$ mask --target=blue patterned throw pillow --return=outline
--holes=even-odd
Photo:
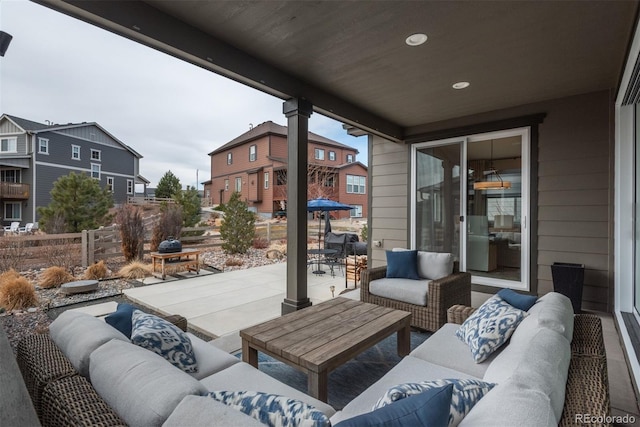
[[[324,413],[301,401],[274,394],[251,391],[211,391],[208,396],[246,414],[271,427],[330,427],[330,421]]]
[[[379,399],[372,409],[375,410],[413,395],[423,393],[436,388],[440,388],[449,384],[453,385],[448,421],[448,426],[453,427],[457,426],[479,400],[496,385],[479,380],[473,379],[439,379],[437,380],[400,384],[389,389],[384,396]]]
[[[162,356],[175,366],[188,373],[194,373],[198,372],[198,367],[195,355],[191,341],[185,333],[173,324],[161,318],[154,315],[145,313],[139,310],[134,310],[132,317],[132,326],[131,339],[132,343],[147,349]]]
[[[512,306],[497,295],[494,295],[477,309],[460,327],[456,332],[456,336],[468,345],[471,351],[473,358],[476,363],[480,363],[487,359],[489,356],[508,340],[519,324],[523,320],[527,313]]]

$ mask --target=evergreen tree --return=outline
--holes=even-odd
[[[220,228],[220,234],[223,241],[222,247],[225,252],[230,254],[239,253],[244,253],[252,246],[255,235],[255,218],[253,213],[248,210],[247,203],[241,200],[239,192],[234,192],[226,205],[224,220]]]
[[[196,226],[200,221],[200,200],[197,189],[188,185],[186,190],[178,192],[174,196],[176,203],[182,207],[183,222],[183,226],[188,227]]]
[[[55,221],[64,220],[65,232],[78,232],[97,228],[108,223],[113,215],[109,215],[109,210],[113,205],[112,193],[108,189],[100,187],[99,181],[92,178],[88,175],[71,172],[70,174],[59,178],[54,184],[51,193],[51,202],[47,207],[38,207],[39,220],[45,230],[48,230],[48,225],[54,225]]]
[[[172,198],[182,190],[182,186],[179,179],[169,170],[168,172],[163,175],[159,181],[155,192],[155,196],[159,198]]]

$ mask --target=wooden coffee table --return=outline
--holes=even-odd
[[[329,372],[340,366],[393,333],[397,331],[397,350],[400,357],[410,353],[410,327],[411,313],[339,297],[322,303],[240,331],[242,342],[242,360],[258,368],[258,351],[266,354],[308,374],[308,394],[326,403],[328,397],[327,382]]]

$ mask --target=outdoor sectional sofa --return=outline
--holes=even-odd
[[[326,415],[334,426],[345,425],[373,412],[373,407],[389,390],[402,384],[445,379],[471,379],[494,384],[492,389],[481,398],[462,420],[460,426],[493,425],[516,425],[520,427],[549,425],[579,425],[586,414],[604,425],[609,414],[609,395],[601,323],[594,315],[574,315],[570,301],[560,294],[550,293],[538,299],[507,342],[482,363],[475,363],[467,345],[455,336],[456,331],[474,309],[464,306],[452,306],[448,313],[450,321],[384,376],[338,412],[328,405],[285,385],[232,356],[190,335],[200,366],[199,373],[187,374],[151,351],[138,347],[101,320],[71,312],[64,313],[51,325],[50,334],[27,337],[19,345],[17,359],[41,421],[45,426],[82,425],[159,425],[172,426],[197,425],[244,426],[261,425],[257,420],[204,395],[208,392],[221,390],[238,391],[254,390],[283,395],[309,404]]]

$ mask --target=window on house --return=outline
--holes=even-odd
[[[347,193],[362,194],[366,194],[366,177],[363,176],[347,175]]]
[[[362,205],[352,205],[351,204],[352,208],[349,212],[350,212],[350,217],[353,218],[358,218],[362,217]]]
[[[92,163],[91,166],[91,177],[95,179],[100,179],[101,169],[101,165]]]
[[[75,160],[80,160],[80,151],[81,147],[77,145],[72,145],[72,154],[71,158]]]
[[[8,169],[0,171],[0,181],[5,182],[16,183],[20,183],[22,182],[21,177],[21,171],[18,169]]]
[[[97,161],[101,161],[101,151],[99,150],[91,149],[91,160]]]
[[[242,179],[241,177],[237,177],[236,179],[235,177],[235,191],[237,192],[241,192],[242,190]]]
[[[114,178],[112,177],[107,177],[106,180],[107,185],[107,189],[112,193],[114,192]]]
[[[0,152],[7,153],[17,153],[17,137],[12,137],[10,138],[4,138],[0,139]]]
[[[229,180],[227,179],[225,179],[224,184],[224,189],[225,191],[229,191]]]
[[[256,161],[257,157],[257,146],[255,145],[251,145],[249,148],[249,161],[251,162]]]
[[[44,138],[38,138],[38,153],[43,154],[49,154],[48,145],[49,147],[49,140]]]
[[[329,151],[329,160],[331,161],[335,161],[336,159],[336,155],[335,151]]]
[[[4,205],[4,219],[9,220],[18,221],[22,219],[21,214],[21,202],[6,202]]]
[[[346,159],[347,163],[352,163],[354,162],[354,158],[353,154],[347,154]]]
[[[127,194],[132,195],[134,194],[134,181],[130,179],[127,179]]]
[[[317,160],[324,160],[325,156],[324,151],[324,149],[320,149],[316,148],[314,158]]]
[[[269,172],[265,172],[264,175],[264,188],[267,189],[269,188]]]
[[[227,164],[230,165],[232,164],[232,153],[230,152],[228,153],[227,154]]]

